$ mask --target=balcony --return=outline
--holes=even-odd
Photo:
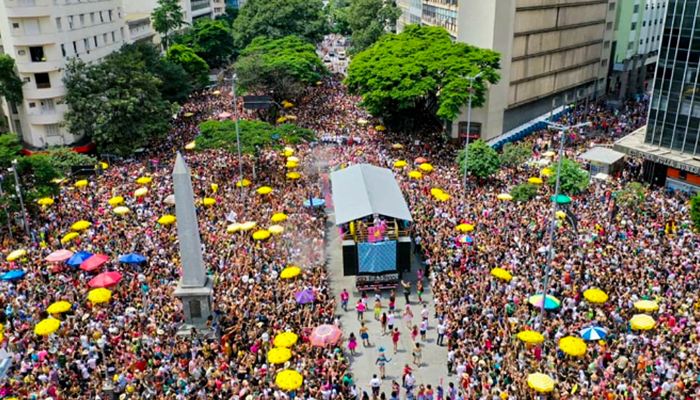
[[[16,46],[24,46],[29,47],[46,45],[55,44],[58,37],[56,34],[40,33],[42,34],[34,35],[17,34],[12,36],[12,44]]]
[[[51,10],[52,0],[6,0],[5,2],[7,14],[7,17],[12,18],[34,18],[51,16]]]

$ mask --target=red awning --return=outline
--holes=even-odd
[[[96,254],[87,259],[81,263],[80,267],[82,270],[90,272],[96,270],[109,261],[109,257],[105,255],[101,254]]]

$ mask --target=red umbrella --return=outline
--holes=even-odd
[[[324,347],[328,345],[332,345],[337,344],[340,340],[342,336],[342,331],[335,325],[324,324],[315,328],[312,332],[310,336],[310,342],[313,346],[320,347]]]
[[[96,254],[91,257],[87,259],[80,264],[80,268],[85,271],[91,272],[97,269],[109,261],[109,257],[105,255],[101,254]]]
[[[423,157],[419,157],[414,160],[416,162],[414,163],[421,164],[426,163],[429,161],[425,158]]]
[[[69,259],[73,254],[73,252],[69,250],[62,249],[53,252],[48,256],[45,259],[45,261],[52,262],[63,262]]]
[[[88,282],[89,286],[93,288],[100,288],[109,287],[115,285],[122,279],[122,275],[118,272],[113,271],[111,272],[105,272],[98,275]]]

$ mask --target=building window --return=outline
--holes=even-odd
[[[637,24],[637,22],[632,22],[631,25],[631,30],[634,30],[632,31],[636,30]]]
[[[14,125],[16,132],[19,136],[23,136],[23,134],[21,122],[20,120],[15,120],[15,124]]]
[[[36,103],[34,102],[29,102],[28,105],[29,108],[34,108],[36,107]]]
[[[36,87],[42,89],[47,88],[51,88],[50,78],[48,73],[35,73],[34,76],[36,84]]]
[[[73,43],[74,54],[77,55],[79,54],[77,46],[77,42],[75,41],[71,42]]]
[[[87,39],[83,39],[84,43],[84,47],[87,54],[89,54],[90,48],[90,43],[88,39],[86,38]]]
[[[24,77],[23,80],[24,83],[28,83],[32,80],[28,77]]]
[[[638,13],[639,11],[639,4],[635,4],[637,5],[634,5],[633,12],[634,13]]]
[[[609,60],[605,59],[601,61],[601,67],[605,68],[606,66],[607,68],[608,62],[608,61]]]
[[[104,23],[104,19],[103,12],[101,11],[99,12],[101,23]]]
[[[613,22],[608,22],[606,25],[606,30],[612,30],[613,28]]]
[[[31,47],[29,48],[30,52],[30,57],[32,62],[45,62],[46,60],[43,47]]]
[[[49,124],[51,125],[46,125],[46,136],[49,137],[61,136],[60,125],[58,124]]]
[[[122,26],[120,29],[120,40],[124,40],[124,29]]]
[[[80,14],[79,17],[80,22],[80,26],[83,27],[85,26],[85,16],[84,14]]]
[[[72,16],[68,16],[69,29],[71,30],[74,29],[74,17]]]
[[[115,36],[115,31],[112,31],[111,34],[112,42],[115,42],[116,41]]]
[[[646,27],[647,22],[645,19],[643,22],[643,27]]]
[[[113,17],[112,10],[108,10],[108,13],[109,21],[112,21]]]
[[[91,24],[95,25],[95,13],[93,12],[90,13],[90,18]]]
[[[47,112],[51,112],[55,110],[55,103],[53,99],[45,99],[40,102],[42,111]]]
[[[67,53],[66,54],[65,44],[61,44],[61,48],[62,56],[65,57],[66,57]]]
[[[612,1],[609,5],[609,10],[611,11],[615,9],[615,3],[613,2]]]
[[[471,122],[469,127],[470,135],[470,139],[479,139],[481,135],[481,123]],[[458,125],[458,131],[459,137],[466,138],[467,134],[467,121],[460,121]]]
[[[627,50],[632,50],[634,45],[634,42],[628,42],[628,45]]]
[[[55,18],[57,29],[60,33],[62,30],[62,28],[61,19],[62,18],[59,17]]]
[[[107,33],[104,33],[103,36],[103,44],[107,44],[108,42],[108,37]]]
[[[93,37],[94,41],[95,48],[99,47],[98,46],[98,38],[99,37],[95,36]]]
[[[610,41],[605,41],[604,44],[604,49],[608,49],[610,46]]]
[[[19,23],[12,23],[12,27],[15,29],[19,29],[20,27]]]

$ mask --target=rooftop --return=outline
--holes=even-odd
[[[638,157],[674,168],[695,174],[700,174],[700,157],[695,156],[666,148],[653,145],[644,142],[646,134],[646,125],[629,135],[622,138],[615,142],[614,149],[634,157]]]

